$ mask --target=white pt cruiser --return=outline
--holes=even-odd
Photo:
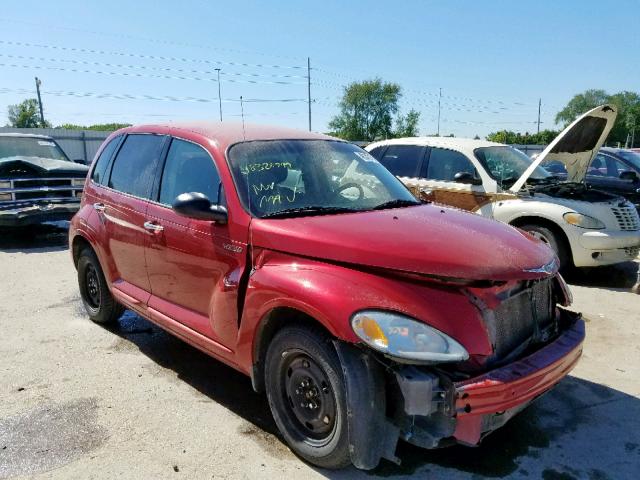
[[[436,137],[418,137],[388,140],[371,144],[365,149],[406,184],[419,199],[451,205],[502,221],[525,230],[550,245],[557,253],[563,267],[581,267],[607,265],[634,259],[640,251],[640,220],[633,204],[621,197],[587,188],[584,182],[589,164],[604,142],[615,120],[617,112],[614,106],[603,105],[584,114],[570,125],[534,160],[510,146],[486,141]],[[539,166],[545,160],[562,162],[569,174],[562,181]]]

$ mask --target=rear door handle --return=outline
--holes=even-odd
[[[153,222],[149,221],[148,221],[143,224],[143,225],[145,229],[154,233],[159,233],[163,231],[164,227]]]
[[[106,207],[103,203],[94,203],[93,206],[94,210],[95,210],[100,213],[105,211]]]

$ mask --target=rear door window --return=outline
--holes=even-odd
[[[211,156],[200,146],[184,140],[174,139],[171,144],[165,164],[161,182],[159,202],[165,205],[172,205],[176,197],[183,193],[197,192],[206,195],[213,204],[219,202],[220,177]]]
[[[100,184],[104,184],[105,180],[105,174],[109,163],[115,151],[121,140],[121,135],[112,139],[104,148],[95,163],[95,166],[92,173],[92,180],[96,183]]]
[[[457,173],[469,173],[475,177],[478,176],[475,168],[471,161],[463,154],[457,151],[433,147],[430,152],[426,172],[423,172],[422,177],[431,180],[450,181],[454,181],[454,178]]]
[[[127,136],[114,161],[109,180],[109,187],[122,192],[146,199],[150,197],[152,186],[158,166],[163,145],[166,137],[161,135],[143,134],[134,134]]]
[[[425,154],[426,148],[418,145],[389,145],[379,162],[397,177],[417,177],[420,168]]]

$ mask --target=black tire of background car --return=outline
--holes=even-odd
[[[86,248],[80,253],[77,270],[80,292],[83,304],[91,320],[100,324],[107,324],[115,322],[124,313],[124,307],[117,303],[109,291],[106,280],[99,262],[93,250]],[[98,305],[93,305],[89,291],[89,285],[87,285],[87,274],[92,268],[97,281],[99,300]]]
[[[336,469],[343,468],[351,463],[348,442],[349,438],[347,420],[346,394],[340,363],[335,349],[327,335],[314,329],[301,326],[284,327],[273,339],[266,354],[265,373],[265,383],[267,396],[274,419],[280,431],[293,451],[304,460],[321,468]],[[335,418],[331,419],[332,427],[324,438],[311,438],[311,431],[302,424],[296,416],[292,405],[293,401],[286,391],[286,382],[290,379],[292,359],[297,357],[309,359],[318,373],[326,379],[327,384],[323,395],[330,395],[330,398],[322,397],[334,407]]]
[[[565,271],[569,270],[572,266],[572,262],[570,258],[570,253],[567,248],[563,239],[558,238],[558,234],[545,226],[534,224],[528,224],[518,227],[530,233],[534,236],[550,246],[556,253],[560,262],[560,270]]]

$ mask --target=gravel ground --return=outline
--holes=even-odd
[[[456,447],[429,452],[403,444],[399,448],[401,467],[384,461],[373,473],[350,469],[335,473],[311,468],[295,457],[279,438],[264,396],[253,393],[249,379],[172,337],[141,318],[127,312],[115,328],[107,329],[89,322],[80,304],[75,274],[66,245],[65,225],[45,226],[19,235],[0,233],[0,382],[0,478],[68,479],[73,478],[276,478],[321,478],[414,477],[427,478],[628,479],[640,479],[640,345],[637,324],[640,319],[640,296],[628,292],[638,269],[637,263],[582,272],[570,279],[577,309],[586,315],[588,336],[582,360],[568,379],[493,435],[479,448]]]

